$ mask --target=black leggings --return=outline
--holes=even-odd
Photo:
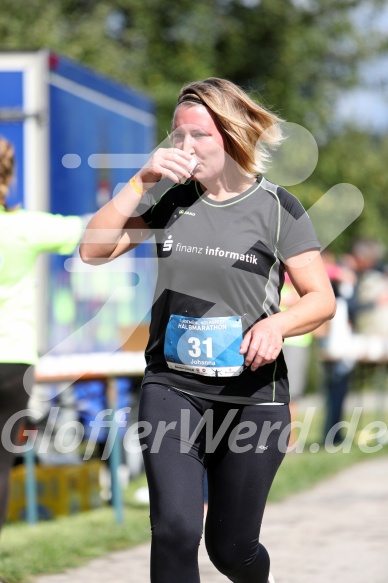
[[[139,415],[139,430],[150,494],[150,513],[152,537],[151,558],[151,583],[199,583],[198,550],[203,528],[203,481],[205,468],[207,472],[209,493],[205,533],[205,540],[209,557],[218,570],[235,583],[267,583],[269,568],[269,557],[267,551],[259,542],[259,533],[268,493],[277,470],[281,464],[288,442],[290,418],[288,406],[259,405],[241,406],[194,397],[158,384],[148,384],[143,387]],[[195,438],[194,430],[203,419],[205,425]],[[210,441],[213,436],[220,439],[218,443]]]
[[[0,363],[0,528],[4,523],[6,518],[9,488],[9,476],[13,461],[14,455],[11,448],[7,444],[7,437],[10,437],[13,444],[17,443],[17,435],[22,422],[22,419],[13,424],[10,432],[3,432],[4,426],[8,420],[13,414],[26,409],[33,382],[33,367],[27,364],[19,363]],[[29,370],[28,375],[24,376],[27,370]]]

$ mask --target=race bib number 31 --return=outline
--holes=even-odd
[[[166,331],[164,350],[166,361],[169,368],[205,376],[220,377],[228,377],[238,375],[243,371],[244,356],[238,353],[242,339],[242,326],[241,317],[236,316],[228,317],[198,318],[190,318],[178,315],[171,315]]]

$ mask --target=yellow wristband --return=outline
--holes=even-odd
[[[134,175],[130,180],[129,183],[130,186],[135,192],[141,196],[143,196],[143,195],[146,191],[137,181]]]

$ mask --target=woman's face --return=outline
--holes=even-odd
[[[226,159],[227,155],[225,151],[223,138],[207,108],[203,105],[199,104],[181,104],[176,109],[173,122],[172,141],[173,147],[178,148],[187,152],[196,158],[198,163],[193,174],[193,178],[206,186],[207,181],[211,182],[220,178],[224,172]]]

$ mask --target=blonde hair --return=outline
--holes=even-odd
[[[192,104],[202,104],[208,107],[212,113],[216,124],[224,139],[226,152],[232,157],[247,174],[254,175],[262,173],[266,168],[271,158],[271,150],[275,150],[284,139],[279,125],[283,120],[279,117],[254,101],[249,95],[236,85],[228,80],[212,77],[202,81],[194,82],[184,86],[181,90],[178,98],[177,107],[183,103]]]
[[[9,185],[13,177],[14,173],[15,158],[14,149],[11,143],[3,137],[0,136],[0,205],[5,206],[5,200],[9,190]]]

